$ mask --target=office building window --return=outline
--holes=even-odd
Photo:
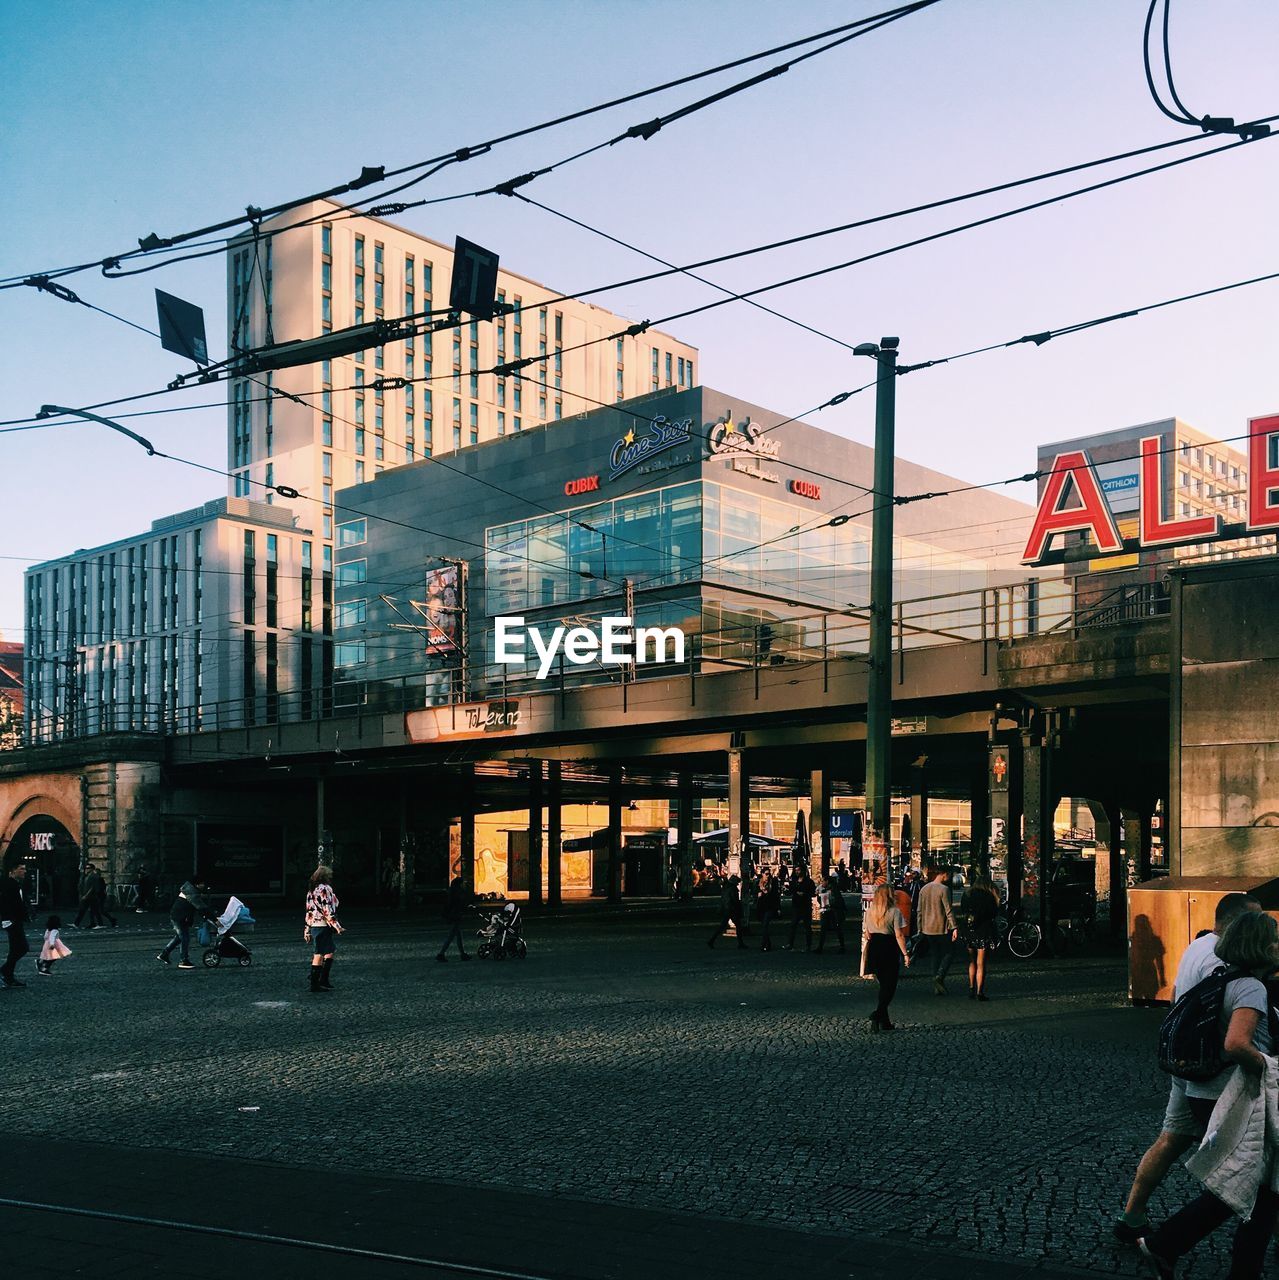
[[[342,602],[336,606],[335,629],[342,630],[366,624],[367,610],[367,600],[357,600],[356,601]]]
[[[462,445],[462,433],[460,425],[454,425],[453,430],[453,446],[455,451],[461,449]]]
[[[333,424],[332,419],[327,417],[322,419],[322,444],[326,447],[332,447],[333,443]]]
[[[497,413],[497,433],[499,437],[506,435],[506,413],[500,410]]]
[[[357,269],[363,269],[365,260],[364,253],[365,242],[363,236],[355,235],[354,264]]]
[[[355,429],[354,436],[354,450],[357,455],[364,455],[365,451],[365,442],[366,432],[364,427],[360,426]]]
[[[358,641],[336,643],[334,647],[334,661],[337,668],[342,669],[347,669],[364,663],[366,659],[366,645],[364,640]]]
[[[469,407],[469,421],[470,443],[477,444],[479,439],[478,424],[478,408],[476,404],[472,403]]]
[[[540,394],[538,399],[539,417],[541,420],[545,420],[547,415],[547,399],[545,394]]]
[[[364,544],[367,537],[367,518],[362,518],[355,520],[343,522],[338,525],[338,548]],[[304,544],[308,549],[310,544]]]
[[[340,587],[362,584],[366,581],[367,573],[367,561],[363,559],[356,559],[338,563],[336,571],[336,584]]]
[[[266,538],[266,624],[269,628],[278,626],[278,535],[268,534]]]
[[[506,390],[505,379],[500,378],[497,380],[496,397],[496,402],[499,407],[505,407],[506,403]]]
[[[365,479],[365,461],[357,459],[354,464],[354,484],[362,484]]]
[[[255,623],[256,594],[256,575],[255,532],[246,529],[243,536],[243,595],[242,599],[243,609],[243,621],[247,626]]]
[[[321,241],[322,255],[331,256],[332,250],[332,230],[330,224],[324,223],[321,228]]]
[[[667,386],[672,385],[673,381],[672,374],[672,353],[668,352],[665,355],[665,381]]]
[[[414,288],[415,281],[414,276],[414,260],[412,256],[406,256],[405,262],[404,277],[405,288],[409,289]]]
[[[375,242],[374,253],[374,267],[375,275],[382,275],[384,272],[384,246],[379,242]]]
[[[514,416],[513,421],[514,429],[516,433],[522,431],[522,419],[518,416]]]
[[[332,537],[333,529],[333,518],[331,514],[326,512],[322,518],[322,537],[328,539]]]
[[[327,479],[332,479],[333,475],[333,454],[322,454],[322,476]]]

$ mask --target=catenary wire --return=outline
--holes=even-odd
[[[650,122],[634,127],[614,141],[627,137],[650,137],[665,124],[754,84],[783,73],[791,67],[859,36],[936,4],[940,0],[914,0],[910,3],[681,77],[498,136],[481,143],[462,147],[392,170],[366,166],[356,180],[262,209],[248,208],[242,215],[162,239],[153,233],[140,242],[138,249],[70,267],[62,267],[0,279],[0,288],[14,287],[33,274],[53,278],[142,256],[154,250],[165,250],[197,238],[257,223],[319,199],[329,199],[420,170],[430,170],[404,184],[369,198],[380,200],[448,166],[490,153],[496,146],[754,62],[841,34],[822,49],[807,52],[759,76]]]

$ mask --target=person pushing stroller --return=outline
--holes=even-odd
[[[217,920],[195,886],[188,882],[184,884],[171,908],[170,915],[174,936],[157,956],[158,960],[166,966],[171,962],[169,958],[175,949],[180,949],[181,954],[177,968],[187,970],[194,969],[189,953],[191,927],[198,915],[216,927]]]

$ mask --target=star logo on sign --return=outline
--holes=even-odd
[[[725,424],[725,433],[731,433],[736,431],[736,427],[732,415],[730,414],[726,417]]]
[[[634,429],[630,429],[623,438],[625,443],[629,446],[633,444],[635,439],[635,434]]]

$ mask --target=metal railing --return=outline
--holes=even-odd
[[[195,706],[82,704],[71,714],[39,716],[30,722],[29,743],[35,745],[114,733],[194,734],[286,724],[322,724],[330,719],[397,714],[454,703],[511,699],[531,694],[564,698],[572,691],[611,686],[627,689],[652,679],[698,681],[734,672],[753,671],[756,698],[760,693],[762,672],[785,667],[799,680],[820,680],[828,690],[832,671],[854,664],[868,665],[871,609],[851,607],[844,611],[816,610],[782,618],[761,608],[759,618],[688,633],[684,661],[626,667],[566,665],[562,654],[545,680],[536,678],[536,669],[496,664],[467,664],[464,690],[461,668],[442,665],[419,673],[382,678],[335,680],[329,687],[265,693]],[[1076,606],[1070,579],[1032,579],[897,601],[893,605],[894,659],[899,683],[904,676],[905,654],[927,648],[966,643],[1001,645],[1038,636],[1072,636],[1083,630],[1144,621],[1168,614],[1168,598],[1158,584],[1128,584]]]

